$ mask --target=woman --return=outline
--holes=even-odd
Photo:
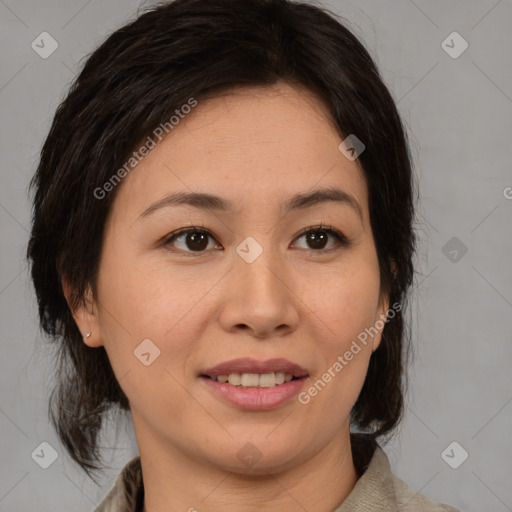
[[[102,467],[97,441],[105,415],[113,405],[131,414],[140,455],[127,464],[97,512],[308,510],[320,512],[456,510],[427,500],[393,475],[379,441],[393,434],[403,414],[403,375],[408,345],[403,313],[413,274],[413,180],[406,136],[394,103],[366,49],[333,15],[312,5],[284,0],[179,0],[156,7],[111,35],[89,58],[56,115],[31,185],[35,190],[32,231],[28,249],[42,328],[61,345],[60,382],[51,399],[51,418],[68,453],[89,474]]]

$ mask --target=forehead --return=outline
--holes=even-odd
[[[252,208],[253,213],[269,206],[282,209],[290,206],[290,197],[320,188],[337,188],[356,199],[364,215],[367,200],[366,185],[358,162],[348,160],[338,149],[342,138],[335,128],[325,105],[309,91],[280,84],[270,87],[244,88],[203,100],[187,115],[183,115],[179,122],[165,138],[154,147],[123,180],[115,202],[116,208],[133,218],[146,210],[150,204],[173,193],[207,193],[224,198],[230,203],[232,213],[239,213]]]

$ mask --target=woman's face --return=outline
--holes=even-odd
[[[97,301],[92,309],[74,312],[81,331],[93,333],[85,342],[92,347],[104,346],[120,385],[129,400],[140,452],[179,454],[189,460],[238,472],[252,472],[291,467],[348,440],[349,415],[363,384],[371,353],[379,344],[380,332],[364,344],[357,337],[381,318],[389,306],[385,297],[381,302],[378,262],[369,220],[367,189],[357,160],[351,162],[338,148],[342,140],[329,121],[323,105],[308,92],[281,85],[268,88],[252,88],[201,102],[123,179],[108,219],[99,271]],[[282,384],[293,391],[291,396],[276,388],[249,389],[237,404],[219,392],[233,385],[212,385],[203,375],[207,369],[237,358],[251,358],[260,362],[281,357],[306,369],[309,376],[298,383]],[[224,210],[214,202],[163,204],[143,212],[166,197],[176,193],[215,195],[228,205]],[[286,207],[295,195],[307,197],[319,189],[340,189],[351,200],[297,201],[290,210]],[[321,224],[334,228],[350,241],[346,246],[331,233],[314,228],[309,235],[302,232]],[[204,228],[209,234],[185,233],[170,240],[171,234],[190,227]],[[250,456],[260,459],[251,470]],[[355,354],[354,339],[360,348]],[[352,358],[344,357],[352,348]]]

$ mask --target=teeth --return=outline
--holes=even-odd
[[[263,388],[272,387],[291,381],[293,377],[291,374],[278,373],[254,374],[245,373],[243,374],[232,373],[228,375],[220,375],[213,379],[219,382],[224,383],[228,382],[232,385],[242,387],[259,387]]]

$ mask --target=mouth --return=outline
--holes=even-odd
[[[209,379],[213,381],[238,387],[251,388],[270,388],[282,385],[289,382],[306,378],[306,376],[298,377],[291,374],[286,374],[281,372],[273,373],[256,374],[258,373],[234,373],[212,376],[204,374],[200,375],[201,378]]]
[[[254,411],[267,411],[283,406],[299,393],[309,378],[309,372],[301,366],[282,358],[263,361],[259,361],[249,358],[242,358],[225,362],[200,372],[198,376],[206,385],[212,394],[225,402],[240,409]]]
[[[264,361],[260,361],[250,358],[240,358],[221,363],[200,373],[200,377],[207,378],[222,383],[227,383],[233,386],[242,387],[253,387],[268,388],[283,385],[291,381],[301,379],[309,376],[309,372],[303,367],[284,358],[277,358]]]
[[[228,375],[228,382],[223,382],[205,375],[200,375],[200,380],[206,385],[206,389],[223,402],[240,410],[251,411],[270,411],[286,405],[290,403],[292,399],[298,395],[304,387],[308,377],[292,377],[280,384],[275,383],[271,386],[261,386],[258,379],[258,386],[238,384],[230,384],[229,379],[242,379],[246,375],[247,384],[255,384],[257,378],[266,380],[262,384],[270,384],[270,379],[263,374],[243,374],[241,375],[233,374]],[[231,380],[235,383],[239,380]]]

